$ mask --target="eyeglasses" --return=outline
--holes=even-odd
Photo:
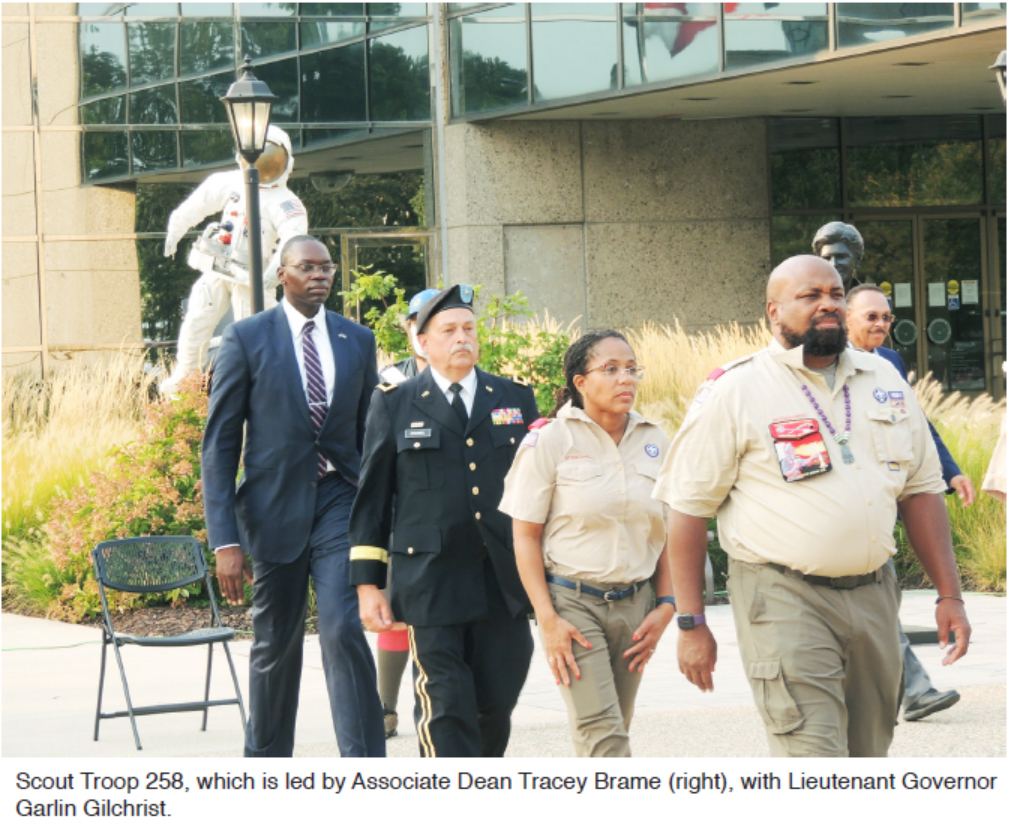
[[[623,368],[614,364],[610,364],[597,367],[585,371],[583,375],[600,370],[607,377],[613,379],[618,379],[622,373],[633,381],[638,382],[644,378],[645,370],[645,366],[636,366]]]
[[[318,272],[326,276],[333,276],[336,271],[336,265],[332,263],[320,264],[302,263],[283,265],[283,266],[290,267],[297,269],[304,274],[309,275]]]
[[[872,313],[865,314],[865,318],[868,323],[874,323],[879,320],[888,325],[892,324],[896,317],[893,315],[888,313],[882,314]]]

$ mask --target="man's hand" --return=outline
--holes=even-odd
[[[360,615],[361,620],[366,630],[377,633],[391,631],[394,626],[390,608],[387,600],[382,591],[374,585],[358,585],[357,590],[359,599]]]
[[[216,575],[223,595],[230,605],[243,605],[245,600],[243,583],[244,577],[247,583],[254,584],[250,563],[239,545],[234,545],[221,548],[216,551]]]
[[[677,645],[678,664],[682,674],[703,692],[714,690],[712,677],[717,659],[717,645],[710,629],[705,623],[690,630],[680,630]]]
[[[955,645],[948,650],[945,657],[942,661],[943,665],[950,665],[965,655],[968,648],[971,630],[970,624],[966,616],[963,603],[959,600],[943,599],[936,606],[936,617],[938,628],[938,637],[940,648],[945,650],[949,637],[949,633],[953,630],[955,638]]]
[[[962,474],[960,474],[953,477],[949,482],[949,487],[953,489],[958,496],[963,506],[967,508],[973,504],[975,499],[975,490],[974,485],[970,479]]]

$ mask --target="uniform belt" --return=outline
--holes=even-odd
[[[810,584],[840,590],[850,590],[876,582],[880,582],[882,578],[882,568],[862,575],[854,575],[838,577],[830,577],[804,574],[783,565],[768,562],[766,565],[784,574],[796,577]]]
[[[615,589],[606,591],[589,586],[582,583],[547,573],[546,578],[547,582],[575,590],[579,593],[586,593],[595,597],[602,598],[609,602],[622,600],[638,592],[649,581],[643,580],[622,589]]]

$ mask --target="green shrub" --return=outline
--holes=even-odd
[[[42,560],[29,564],[22,549],[20,569],[24,589],[30,589],[29,578],[54,580],[47,586],[51,600],[47,614],[71,621],[96,614],[101,608],[90,552],[101,541],[126,537],[152,535],[191,535],[204,542],[206,537],[200,480],[200,448],[207,411],[207,397],[202,388],[202,377],[196,373],[183,383],[177,395],[149,405],[142,437],[117,449],[111,470],[93,472],[86,483],[53,501],[49,520],[44,527],[44,545],[50,562]],[[109,593],[111,610],[122,610],[165,600],[163,595],[136,595]],[[196,585],[176,590],[168,597],[175,606],[200,589]]]

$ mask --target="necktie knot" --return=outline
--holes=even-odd
[[[463,389],[462,385],[458,383],[452,383],[449,387],[452,392],[456,395],[460,395],[460,393]]]
[[[303,326],[302,331],[302,335],[305,336],[311,334],[315,326],[315,320],[308,320]]]

